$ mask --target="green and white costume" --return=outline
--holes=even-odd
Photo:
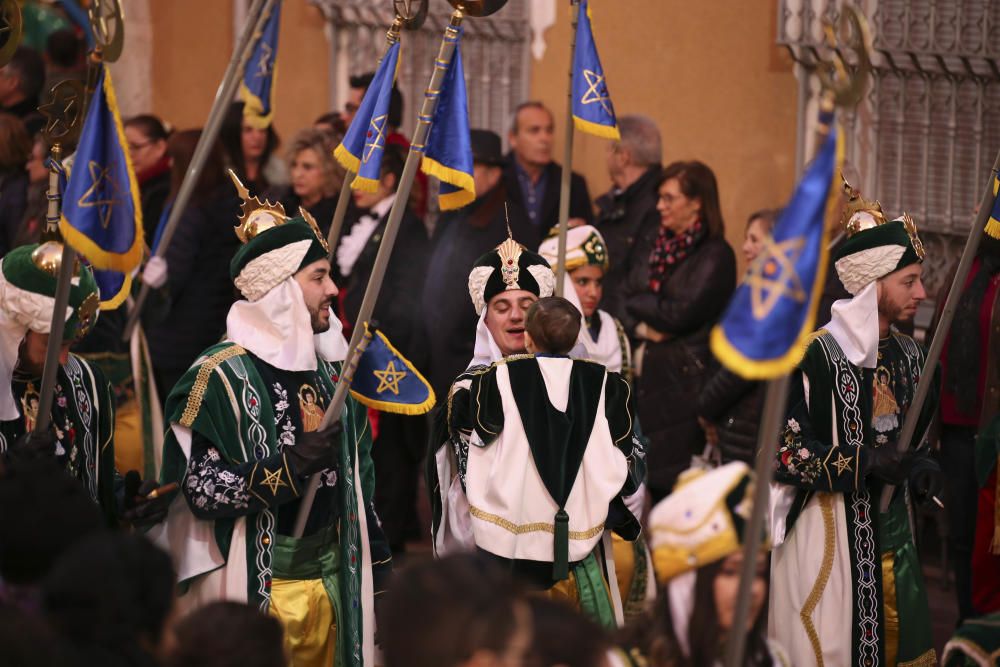
[[[835,303],[832,318],[811,343],[791,380],[787,419],[777,455],[775,479],[771,496],[771,531],[773,546],[768,633],[788,650],[793,665],[852,665],[863,667],[936,664],[926,596],[912,535],[909,492],[905,486],[897,488],[887,513],[878,512],[884,482],[866,475],[869,452],[880,446],[893,446],[911,403],[926,352],[908,336],[895,332],[879,341],[876,280],[922,259],[924,252],[911,222],[875,220],[870,213],[842,246],[836,265],[842,281],[855,298]],[[923,407],[917,433],[921,439],[936,408],[934,393]]]
[[[15,248],[0,261],[0,381],[10,390],[0,393],[0,453],[12,448],[21,436],[33,429],[37,418],[41,378],[17,368],[19,346],[29,330],[43,335],[50,333],[58,266],[46,263],[43,258],[61,255],[61,244],[48,242],[41,246],[34,244]],[[110,385],[98,367],[71,353],[67,362],[58,369],[51,418],[56,437],[56,455],[70,473],[84,484],[91,496],[101,507],[110,526],[115,523],[116,505],[114,496],[115,478],[113,435],[115,405]],[[63,335],[64,341],[71,342],[86,334],[97,320],[99,299],[98,289],[90,269],[82,264],[72,282]]]
[[[331,330],[314,336],[301,289],[292,276],[301,268],[328,255],[317,231],[300,218],[257,233],[237,254],[232,265],[234,281],[248,299],[234,304],[227,319],[227,340],[207,350],[172,390],[165,409],[171,426],[165,438],[161,482],[177,482],[183,491],[173,502],[166,522],[152,531],[154,539],[172,553],[182,587],[181,606],[187,608],[219,599],[241,600],[277,615],[286,625],[286,644],[309,643],[309,618],[301,617],[293,625],[283,609],[272,608],[273,584],[322,585],[334,616],[336,649],[330,665],[375,665],[374,596],[382,589],[391,568],[390,555],[373,509],[374,473],[371,458],[371,438],[366,409],[349,397],[343,413],[339,463],[324,472],[302,539],[291,536],[307,478],[296,474],[283,450],[295,446],[297,434],[314,430],[334,393],[346,347],[337,318],[330,312]],[[294,660],[319,665],[315,658],[302,659],[296,654]]]

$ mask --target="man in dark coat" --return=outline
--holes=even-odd
[[[661,170],[662,146],[660,133],[654,121],[645,116],[631,115],[619,118],[618,122],[621,140],[608,146],[607,163],[612,189],[597,199],[598,213],[597,226],[605,240],[608,249],[610,269],[605,273],[603,297],[599,307],[620,320],[625,318],[625,303],[630,295],[644,292],[647,287],[650,252],[659,230],[660,216],[656,209],[658,180]]]
[[[466,368],[473,356],[475,328],[478,318],[467,294],[454,288],[455,284],[464,284],[476,259],[493,249],[507,237],[504,204],[507,199],[507,187],[502,177],[505,161],[502,155],[500,137],[489,130],[471,130],[476,200],[467,207],[443,214],[436,227],[433,241],[434,249],[429,263],[422,301],[424,313],[435,313],[434,317],[425,317],[426,341],[430,351],[429,379],[440,402],[444,400],[454,378]]]
[[[507,189],[512,233],[525,247],[536,248],[558,222],[562,167],[552,159],[554,120],[551,112],[541,102],[529,101],[521,104],[516,109],[508,138],[511,148],[504,173],[504,181]],[[578,173],[572,173],[569,216],[572,224],[593,224],[593,214],[589,192],[585,180]]]

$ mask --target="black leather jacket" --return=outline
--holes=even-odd
[[[717,426],[718,445],[724,464],[738,459],[753,465],[757,442],[757,436],[766,384],[761,382],[745,380],[724,368],[718,368],[706,381],[698,402],[698,415]]]

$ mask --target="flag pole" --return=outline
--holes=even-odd
[[[155,257],[164,257],[180,220],[193,193],[202,169],[214,145],[229,105],[234,96],[255,44],[254,36],[260,34],[275,4],[275,0],[255,0],[248,13],[247,20],[236,44],[222,81],[217,91],[208,119],[196,145],[190,164],[173,203],[158,246],[155,253]],[[150,291],[149,285],[143,281],[123,331],[122,340],[127,342],[133,334],[143,307]]]
[[[498,11],[507,0],[448,0],[455,8],[441,42],[431,78],[426,90],[414,135],[372,271],[352,333],[344,369],[356,368],[360,355],[358,348],[364,334],[364,323],[369,321],[378,297],[415,177],[433,121],[441,88],[456,48],[460,27],[466,15],[475,17],[486,16]],[[312,504],[312,500],[320,482],[320,474],[311,477],[299,508],[292,537],[302,537]],[[332,400],[326,411],[320,429],[325,428],[339,418],[346,402],[349,380],[347,375],[342,373],[335,394],[340,400]]]
[[[992,191],[1000,170],[1000,152],[998,152],[990,173],[990,177],[985,188],[974,223],[970,231],[953,280],[949,288],[938,325],[931,341],[914,395],[904,420],[896,446],[901,453],[907,451],[916,434],[917,423],[934,380],[935,370],[943,350],[944,343],[954,319],[961,294],[986,228],[996,197]],[[880,500],[880,512],[887,511],[896,487],[892,485],[885,485]]]
[[[573,107],[573,86],[574,58],[579,10],[579,0],[571,0],[571,20],[570,57],[567,102],[565,122],[564,152],[560,188],[559,220],[555,296],[563,297],[566,270],[565,264],[566,256],[572,170],[574,130]]]
[[[791,375],[786,373],[768,381],[760,427],[758,431],[754,496],[750,519],[745,526],[743,536],[744,547],[741,579],[731,628],[726,639],[726,667],[741,667],[744,659],[753,583],[756,578],[756,569],[761,547],[771,484],[782,424],[784,420]],[[850,45],[858,56],[857,70],[852,78],[848,73],[846,65],[836,47],[836,38],[832,26],[826,25],[826,36],[830,47],[834,50],[833,61],[826,65],[829,69],[820,78],[823,88],[820,100],[819,123],[816,130],[815,151],[820,151],[832,128],[836,107],[857,104],[865,90],[870,65],[867,53],[870,43],[865,18],[856,8],[846,5],[841,18],[842,25],[849,23],[854,31],[854,38]],[[825,278],[817,275],[817,281]]]
[[[60,139],[75,135],[77,128],[84,121],[88,104],[96,89],[104,62],[100,43],[90,53],[87,75],[87,83],[82,98],[78,99],[79,114],[70,120],[63,136],[56,138],[50,151],[49,187],[47,193],[46,229],[42,236],[43,242],[34,253],[49,254],[49,266],[53,266],[58,255],[58,266],[52,316],[39,392],[39,405],[33,433],[40,436],[49,431],[57,373],[59,366],[68,304],[73,278],[79,265],[77,251],[63,239],[59,230],[62,196],[60,185],[62,150]],[[52,136],[58,125],[50,120],[45,130]],[[124,29],[119,21],[118,30]]]

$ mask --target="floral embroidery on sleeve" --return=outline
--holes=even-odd
[[[801,426],[795,418],[789,418],[786,423],[777,455],[778,460],[776,466],[777,470],[787,476],[795,478],[800,483],[808,485],[814,484],[823,472],[823,464],[804,444]]]

